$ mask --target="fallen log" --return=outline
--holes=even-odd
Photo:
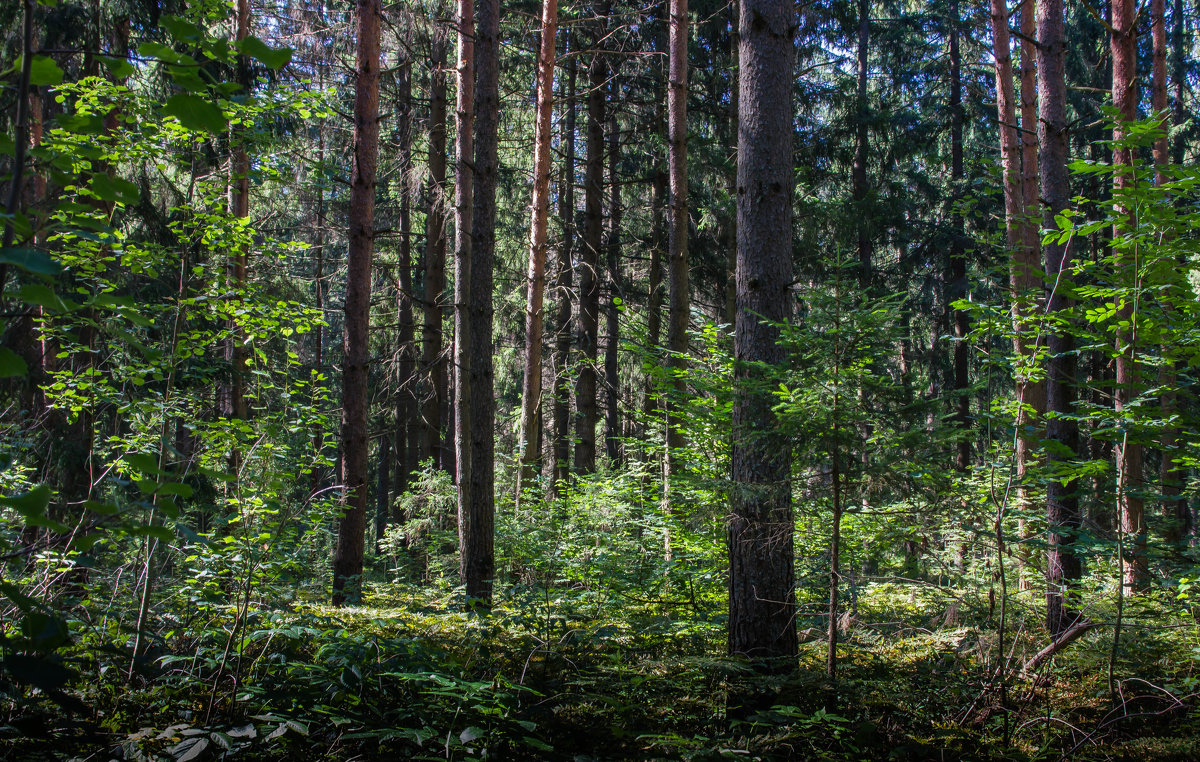
[[[1037,669],[1041,664],[1076,640],[1088,631],[1098,626],[1097,624],[1087,620],[1081,620],[1064,632],[1057,638],[1027,661],[1022,668],[1023,673]]]

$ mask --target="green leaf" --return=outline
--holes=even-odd
[[[255,36],[250,35],[237,45],[242,52],[256,59],[272,70],[278,69],[287,64],[293,55],[293,48],[272,48]]]
[[[31,273],[43,275],[58,275],[62,270],[61,266],[45,253],[34,249],[24,248],[9,248],[0,250],[0,264],[14,265]]]
[[[135,536],[146,536],[154,538],[164,542],[171,542],[175,537],[175,533],[170,529],[166,527],[154,525],[145,525],[139,526],[129,527],[125,529],[125,533]]]
[[[146,453],[133,453],[124,456],[125,462],[134,469],[144,474],[166,476],[168,473],[159,467],[157,457]]]
[[[15,143],[12,138],[12,137],[6,134],[0,133],[0,154],[9,156],[13,156],[15,153]]]
[[[186,499],[192,496],[194,490],[189,485],[177,482],[165,482],[158,486],[157,491],[161,494],[176,495]]]
[[[171,36],[177,40],[194,42],[200,40],[202,36],[200,29],[197,25],[175,15],[165,15],[160,19],[160,24],[168,31]]]
[[[30,72],[30,84],[35,86],[58,85],[63,81],[64,73],[55,61],[47,56],[35,55],[31,61]]]
[[[205,131],[215,134],[223,133],[227,126],[226,120],[221,110],[209,102],[199,97],[185,93],[179,93],[170,97],[164,106],[164,110],[168,115],[175,116],[184,127],[192,130]]]
[[[136,73],[136,68],[129,61],[124,58],[103,56],[99,56],[98,59],[109,71],[113,79],[118,81],[126,79]]]
[[[99,199],[107,201],[117,201],[127,205],[137,203],[139,196],[139,189],[135,184],[121,178],[111,177],[105,173],[98,173],[92,176],[91,190]]]
[[[69,311],[67,306],[59,296],[47,286],[39,284],[28,284],[20,288],[18,294],[19,298],[28,304],[40,306],[53,312],[65,312]]]
[[[33,686],[45,692],[57,691],[73,679],[76,673],[57,662],[43,657],[15,654],[4,658],[3,666],[16,681]]]
[[[8,348],[0,347],[0,378],[6,378],[21,377],[26,375],[28,371],[27,363],[21,357]]]
[[[38,485],[29,491],[20,495],[12,497],[0,497],[0,504],[14,509],[27,518],[43,516],[50,500],[51,494],[50,488],[45,485]]]

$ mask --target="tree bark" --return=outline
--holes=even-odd
[[[442,318],[442,296],[445,288],[446,146],[446,32],[435,26],[431,43],[431,55],[428,166],[430,178],[429,199],[426,224],[424,291],[423,295],[422,364],[429,383],[423,391],[422,408],[423,440],[420,460],[433,459],[435,466],[447,467],[448,457],[443,453],[442,440],[443,417],[448,390],[446,363],[443,353]]]
[[[667,136],[668,140],[668,329],[668,352],[665,363],[670,388],[664,398],[666,429],[666,448],[664,466],[663,510],[668,523],[676,501],[673,482],[680,474],[682,450],[685,446],[680,409],[685,401],[685,380],[690,302],[688,237],[687,113],[688,43],[689,33],[688,0],[669,0],[668,24]]]
[[[967,264],[965,250],[966,238],[964,220],[957,203],[962,195],[964,178],[961,61],[958,28],[961,22],[957,0],[951,0],[949,7],[950,96],[949,101],[951,125],[951,178],[953,206],[952,240],[949,253],[950,297],[947,302],[968,296]],[[953,351],[955,418],[959,431],[955,461],[956,470],[964,473],[969,469],[972,456],[969,381],[969,346],[967,339],[969,328],[969,315],[966,310],[954,309],[953,314],[953,331],[955,338]]]
[[[1142,489],[1143,447],[1130,432],[1134,428],[1132,419],[1123,420],[1124,436],[1117,444],[1117,489],[1120,502],[1121,528],[1127,553],[1123,583],[1128,594],[1145,588],[1148,578],[1146,551],[1147,534]],[[1111,52],[1113,64],[1112,96],[1118,115],[1113,136],[1115,142],[1127,138],[1127,124],[1137,119],[1137,57],[1135,4],[1130,0],[1111,0]],[[1116,384],[1114,398],[1114,411],[1119,418],[1129,416],[1128,407],[1136,396],[1139,382],[1136,355],[1136,319],[1138,308],[1138,263],[1132,252],[1121,246],[1115,246],[1117,271],[1129,276],[1128,287],[1132,292],[1121,296],[1117,314],[1128,327],[1118,329],[1116,337]],[[1116,172],[1114,194],[1128,192],[1135,183],[1133,150],[1114,144],[1112,159]],[[1130,215],[1130,225],[1137,225],[1133,210],[1118,208],[1118,212]],[[1114,238],[1120,237],[1122,233],[1119,226],[1114,231]]]
[[[400,231],[398,273],[399,284],[397,305],[399,354],[397,368],[397,398],[395,438],[396,493],[406,492],[412,473],[416,470],[420,429],[417,418],[415,332],[413,306],[412,248],[410,175],[412,171],[412,112],[411,83],[412,61],[408,53],[403,53],[398,65],[397,99],[396,110],[400,181],[399,224]]]
[[[366,507],[369,493],[367,420],[368,408],[369,322],[378,140],[378,90],[380,65],[379,0],[356,0],[357,38],[355,104],[355,124],[351,186],[343,367],[342,457],[343,515],[339,522],[338,537],[333,563],[333,605],[340,606],[361,596]]]
[[[605,414],[605,442],[606,456],[612,466],[620,463],[620,448],[622,435],[620,408],[620,384],[618,370],[619,326],[619,313],[618,302],[624,300],[620,274],[621,239],[620,235],[621,215],[620,184],[618,174],[620,155],[620,139],[616,114],[614,109],[609,116],[609,210],[608,237],[606,245],[606,269],[609,288],[608,298],[605,304],[606,322],[606,339],[604,360]],[[614,85],[614,102],[618,96]]]
[[[763,377],[762,365],[780,365],[785,359],[776,324],[790,314],[792,190],[792,75],[795,27],[794,5],[782,0],[742,0],[740,18],[740,100],[739,104],[737,314],[735,333],[735,400],[733,412],[732,488],[728,536],[730,554],[728,644],[730,655],[744,655],[768,672],[792,672],[797,652],[793,555],[793,523],[790,474],[790,447],[773,413],[769,379]]]
[[[499,74],[499,0],[479,0],[476,6],[474,121],[475,160],[470,273],[470,301],[465,305],[469,366],[458,371],[470,381],[463,387],[470,397],[458,401],[469,408],[469,429],[461,433],[469,440],[470,466],[459,481],[468,481],[470,489],[465,501],[460,504],[461,577],[469,600],[478,605],[490,606],[494,571],[494,454],[493,307],[492,303],[496,205],[495,198],[498,172]]]
[[[1055,217],[1066,208],[1070,197],[1067,155],[1066,97],[1062,0],[1036,0],[1038,106],[1039,172],[1044,227],[1056,228]],[[1076,546],[1081,520],[1074,479],[1056,480],[1048,481],[1046,498],[1048,526],[1046,626],[1053,636],[1069,629],[1078,618],[1074,598],[1082,569]],[[1047,336],[1046,384],[1048,417],[1045,436],[1052,446],[1046,451],[1049,468],[1070,466],[1078,457],[1079,437],[1077,424],[1073,419],[1075,373],[1074,342],[1068,330],[1050,327]],[[1071,303],[1065,279],[1070,277],[1070,259],[1065,246],[1053,240],[1043,245],[1044,268],[1051,285],[1046,308],[1049,314],[1066,311]]]
[[[572,55],[566,62],[566,96],[564,106],[566,110],[562,139],[565,154],[560,195],[560,215],[563,227],[563,240],[559,251],[554,292],[558,300],[558,308],[554,357],[555,379],[551,437],[554,456],[554,467],[551,483],[551,491],[556,493],[558,484],[569,477],[570,465],[570,392],[567,374],[571,341],[571,294],[573,279],[572,259],[575,237],[575,180],[576,150],[575,146],[577,59]],[[572,52],[572,34],[568,29],[564,47],[567,52]]]
[[[596,5],[593,38],[593,51],[589,71],[588,112],[585,173],[585,224],[579,266],[579,306],[576,344],[579,358],[576,388],[576,426],[574,468],[578,474],[592,473],[596,466],[596,431],[598,420],[597,391],[597,372],[600,253],[602,242],[603,213],[602,206],[604,158],[603,136],[607,71],[606,57],[602,49],[607,28],[608,0],[599,0]]]
[[[857,217],[857,246],[860,286],[865,289],[871,285],[873,270],[873,243],[870,230],[870,212],[867,208],[868,184],[867,166],[869,146],[868,139],[868,104],[867,100],[869,63],[870,0],[858,0],[858,19],[859,23],[857,48],[856,94],[855,152],[852,170],[852,196]]]
[[[537,67],[537,99],[534,144],[534,170],[532,195],[525,321],[525,346],[519,442],[520,467],[517,474],[516,502],[519,507],[523,485],[533,478],[539,453],[537,447],[531,443],[535,436],[542,395],[543,294],[545,289],[545,267],[550,196],[553,89],[558,6],[556,0],[543,0],[541,43]]]

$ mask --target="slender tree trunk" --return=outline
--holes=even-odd
[[[972,428],[970,416],[969,371],[969,345],[966,339],[969,329],[969,316],[966,310],[954,309],[953,314],[953,331],[955,338],[953,354],[953,381],[956,410],[955,418],[959,433],[956,451],[955,466],[960,473],[970,469]],[[962,196],[964,176],[961,63],[958,28],[961,22],[957,0],[951,0],[949,10],[950,35],[949,40],[950,69],[951,169],[952,197],[957,201]],[[956,208],[953,214],[952,237],[949,255],[950,301],[967,297],[968,289],[964,220]]]
[[[457,403],[469,409],[469,428],[460,433],[469,441],[470,469],[462,472],[462,481],[469,481],[470,489],[459,506],[461,562],[460,571],[468,599],[486,607],[490,605],[494,572],[494,452],[493,309],[492,305],[497,176],[498,172],[499,74],[499,0],[479,0],[476,7],[474,122],[475,155],[469,302],[465,304],[469,366],[458,371],[470,381],[458,387],[469,395]]]
[[[519,506],[523,483],[532,480],[539,452],[531,443],[535,435],[542,396],[541,382],[542,376],[543,302],[549,209],[549,195],[551,171],[553,90],[558,9],[556,0],[543,0],[541,41],[537,74],[537,100],[534,145],[534,171],[532,196],[525,322],[526,333],[519,442],[520,466],[517,476],[516,501]]]
[[[453,419],[457,498],[457,522],[460,550],[460,577],[464,580],[475,570],[467,568],[474,538],[471,534],[474,503],[473,493],[476,483],[472,478],[471,415],[472,392],[470,386],[473,381],[471,336],[472,324],[469,308],[472,296],[475,143],[474,138],[476,22],[474,0],[458,0],[457,15],[458,32],[455,167],[455,214],[456,226],[454,260],[455,274],[454,314]]]
[[[1160,486],[1163,502],[1163,533],[1169,543],[1178,545],[1191,530],[1191,518],[1186,499],[1182,494],[1186,479],[1186,469],[1178,461],[1182,444],[1178,426],[1174,422],[1179,409],[1178,375],[1176,363],[1165,358],[1160,374],[1162,419],[1166,422],[1160,440],[1161,459]],[[1165,113],[1168,107],[1165,0],[1151,0],[1153,62],[1152,85],[1152,107],[1156,113]],[[1183,67],[1177,64],[1173,73],[1176,98],[1172,120],[1164,120],[1164,135],[1155,142],[1156,183],[1160,185],[1169,180],[1162,168],[1173,161],[1182,163],[1182,140],[1176,140],[1173,152],[1165,130],[1172,121],[1176,126],[1183,124],[1182,107]],[[1183,13],[1181,0],[1175,2],[1172,34],[1174,49],[1179,61],[1183,59]],[[1163,346],[1163,357],[1170,358],[1171,348]]]
[[[555,290],[558,306],[554,359],[555,376],[552,424],[552,444],[554,455],[554,469],[552,481],[552,492],[556,492],[558,483],[568,478],[570,468],[570,392],[567,373],[571,341],[571,294],[573,279],[572,257],[575,239],[575,175],[576,153],[575,145],[576,111],[575,97],[577,74],[576,56],[572,56],[566,60],[566,97],[564,105],[566,110],[562,140],[565,154],[560,197],[560,215],[563,227],[563,240],[558,255]],[[564,47],[567,52],[572,52],[572,34],[568,29]]]
[[[588,113],[585,174],[585,223],[579,267],[579,306],[576,344],[579,358],[576,388],[576,424],[574,468],[577,473],[586,474],[594,471],[596,464],[596,431],[598,420],[597,391],[597,372],[600,253],[602,242],[603,213],[602,208],[604,157],[603,135],[607,65],[602,47],[607,28],[608,0],[599,0],[596,5],[594,26],[592,59],[589,68]]]
[[[369,320],[373,247],[379,111],[378,92],[380,64],[379,0],[356,0],[357,38],[355,103],[355,126],[351,188],[343,366],[342,473],[344,515],[340,519],[333,565],[333,605],[340,606],[361,596],[366,507],[369,493],[367,420],[368,408]]]
[[[398,95],[396,108],[397,112],[400,184],[399,221],[400,232],[398,273],[399,285],[397,309],[399,329],[399,359],[397,369],[397,384],[398,396],[395,435],[396,492],[406,492],[412,474],[416,469],[420,429],[417,421],[415,328],[414,324],[411,229],[412,114],[411,85],[412,61],[408,53],[403,53],[398,66]]]
[[[1037,0],[1036,15],[1037,36],[1038,122],[1040,194],[1044,207],[1043,225],[1048,228],[1055,227],[1055,217],[1067,207],[1070,194],[1067,166],[1066,97],[1062,0]],[[1047,556],[1047,629],[1056,636],[1068,630],[1078,618],[1074,598],[1082,568],[1076,545],[1081,519],[1074,479],[1049,481],[1046,498],[1049,530]],[[1051,469],[1077,460],[1079,441],[1077,422],[1073,419],[1075,374],[1074,341],[1068,330],[1052,328],[1048,329],[1046,371],[1047,413],[1046,437],[1052,444],[1046,453]],[[1050,314],[1067,310],[1071,300],[1065,280],[1070,278],[1070,258],[1065,246],[1053,240],[1043,245],[1045,271],[1051,283],[1046,308]]]
[[[1147,536],[1142,489],[1143,447],[1127,433],[1133,426],[1132,421],[1125,420],[1126,435],[1117,444],[1117,487],[1121,511],[1121,528],[1128,557],[1125,565],[1124,586],[1130,595],[1144,588],[1148,580],[1146,549]],[[1113,100],[1119,115],[1112,139],[1119,141],[1127,137],[1127,124],[1137,119],[1137,58],[1135,6],[1133,0],[1113,0],[1111,6],[1111,51],[1113,63]],[[1139,382],[1136,355],[1137,334],[1136,329],[1140,284],[1137,258],[1122,247],[1116,247],[1116,267],[1132,279],[1128,285],[1132,292],[1121,296],[1118,314],[1128,327],[1119,329],[1116,336],[1116,384],[1113,409],[1118,418],[1129,415],[1127,408],[1136,396]],[[1115,176],[1115,193],[1126,191],[1134,186],[1132,149],[1114,145],[1112,160],[1117,172]],[[1114,231],[1114,238],[1122,235],[1119,228]],[[1133,217],[1132,209],[1123,211]]]
[[[668,33],[669,62],[667,88],[668,181],[668,353],[665,364],[671,388],[664,397],[666,417],[666,450],[664,464],[663,510],[669,523],[676,499],[672,482],[680,476],[682,451],[685,445],[680,409],[685,401],[685,380],[690,301],[688,238],[689,212],[687,164],[687,96],[689,19],[687,0],[669,0]]]
[[[235,218],[245,220],[249,215],[249,179],[250,163],[242,130],[233,128],[230,137],[231,144],[228,212]],[[248,413],[245,396],[245,385],[248,374],[248,354],[243,336],[235,323],[231,323],[231,331],[227,346],[227,358],[231,364],[228,409],[223,413],[232,418],[245,419]],[[239,299],[247,284],[247,249],[239,245],[230,262],[230,274]],[[237,0],[234,27],[234,39],[240,43],[250,35],[250,0]],[[252,72],[250,60],[245,54],[237,55],[236,70],[237,81],[244,95],[250,95],[252,87]],[[232,468],[235,472],[239,467],[240,458],[235,450],[232,460]]]
[[[867,167],[869,146],[868,139],[868,121],[869,117],[867,97],[869,64],[870,0],[858,0],[858,18],[859,22],[857,48],[855,150],[852,172],[852,196],[857,217],[857,244],[860,286],[866,290],[870,285],[873,275],[873,244],[870,228],[870,211],[867,207],[868,187]]]
[[[772,410],[773,398],[761,367],[781,364],[785,359],[776,324],[790,317],[791,250],[793,41],[796,29],[794,5],[782,0],[742,0],[740,18],[740,100],[739,104],[737,314],[735,333],[735,400],[733,412],[732,486],[728,538],[730,552],[728,642],[730,654],[747,656],[768,671],[787,672],[794,670],[798,644],[795,622],[793,539],[789,445]]]
[[[731,162],[726,181],[730,201],[736,200],[737,177],[736,160],[738,120],[739,82],[737,72],[740,66],[739,51],[738,19],[740,14],[740,0],[732,0],[730,4],[730,54],[731,62],[730,103],[728,111],[729,141],[728,146],[729,156],[735,160]],[[726,269],[725,308],[723,318],[732,333],[736,320],[736,253],[737,249],[736,210],[727,219]]]
[[[605,304],[606,322],[606,340],[604,360],[605,396],[605,436],[606,456],[612,466],[620,462],[620,445],[622,436],[620,409],[620,385],[618,371],[619,323],[618,301],[624,299],[619,267],[621,247],[620,229],[621,217],[620,183],[618,176],[618,168],[620,157],[620,141],[615,108],[609,115],[609,175],[610,209],[606,250],[609,297]],[[612,102],[616,102],[619,97],[614,84]]]
[[[422,364],[428,379],[428,387],[423,390],[422,417],[424,432],[421,454],[421,460],[432,458],[435,464],[447,468],[448,456],[443,452],[442,441],[443,418],[448,392],[447,370],[443,350],[442,319],[442,300],[445,287],[445,272],[446,238],[445,234],[446,196],[446,34],[442,28],[434,27],[431,54],[428,168],[431,182],[426,224],[422,349]]]
[[[385,435],[380,437],[378,454],[375,527],[375,553],[379,554],[382,550],[382,541],[385,535],[387,526],[390,520],[390,496],[391,488],[390,479],[392,468],[391,445],[391,437]]]

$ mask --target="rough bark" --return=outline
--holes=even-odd
[[[420,430],[417,419],[415,330],[413,307],[412,246],[410,177],[412,169],[412,143],[411,58],[405,52],[398,63],[396,116],[400,174],[399,227],[400,231],[398,273],[399,284],[397,305],[399,353],[397,367],[397,398],[395,438],[396,493],[406,492],[412,473],[416,470]]]
[[[681,468],[680,459],[685,442],[680,411],[686,393],[683,373],[686,368],[690,299],[688,236],[689,214],[687,162],[687,96],[689,19],[687,0],[670,0],[668,15],[667,135],[668,139],[668,208],[667,223],[668,297],[667,354],[665,362],[670,388],[664,399],[666,418],[666,448],[664,466],[663,509],[668,518],[674,508],[675,496],[672,482],[677,479]]]
[[[869,224],[869,211],[866,207],[868,192],[868,181],[867,168],[869,145],[868,140],[868,58],[870,27],[870,0],[858,0],[858,31],[857,50],[855,148],[852,172],[852,197],[857,218],[857,246],[860,286],[865,289],[870,286],[872,278],[873,245]]]
[[[606,269],[608,285],[608,298],[605,303],[606,335],[604,363],[605,417],[605,449],[607,460],[614,465],[620,462],[620,447],[622,436],[621,424],[618,364],[619,332],[619,316],[618,301],[623,299],[623,290],[620,276],[621,228],[621,206],[618,168],[620,157],[620,139],[615,109],[609,115],[609,217],[606,250]],[[617,96],[614,86],[614,103]]]
[[[795,26],[794,5],[782,0],[743,0],[739,20],[741,69],[739,102],[737,316],[735,331],[735,400],[733,414],[732,486],[728,538],[730,556],[728,646],[731,655],[744,655],[767,671],[789,672],[795,668],[796,646],[790,448],[772,411],[773,397],[758,364],[777,365],[785,359],[775,322],[787,319],[790,314],[792,161],[791,144],[791,95]]]
[[[455,163],[455,228],[454,261],[455,274],[453,376],[453,445],[455,458],[457,497],[457,522],[461,552],[460,573],[463,579],[476,570],[468,567],[468,545],[475,540],[471,535],[474,504],[473,493],[475,482],[471,477],[471,418],[472,348],[470,342],[472,323],[468,308],[472,295],[474,180],[475,41],[476,39],[474,0],[458,0],[457,13],[458,34]]]
[[[1124,569],[1124,584],[1128,593],[1143,589],[1148,579],[1146,551],[1147,533],[1142,490],[1143,446],[1131,436],[1132,421],[1126,420],[1123,425],[1127,433],[1117,444],[1117,490],[1120,503],[1121,525],[1127,557]],[[1137,119],[1137,59],[1135,5],[1133,0],[1112,0],[1111,11],[1112,98],[1119,115],[1112,138],[1118,142],[1127,136],[1127,123]],[[1115,249],[1117,270],[1129,276],[1129,291],[1121,297],[1117,315],[1130,327],[1118,329],[1116,337],[1116,385],[1114,397],[1114,411],[1119,418],[1128,415],[1127,409],[1138,391],[1136,315],[1139,297],[1137,291],[1137,263],[1132,252],[1118,245]],[[1134,181],[1132,174],[1134,157],[1131,149],[1116,145],[1111,158],[1116,169],[1114,193],[1118,194],[1132,188]],[[1130,225],[1137,225],[1133,210],[1117,210],[1130,216]],[[1118,225],[1113,237],[1120,237],[1121,231]]]
[[[470,302],[465,306],[468,329],[467,345],[470,365],[458,371],[470,379],[464,388],[470,395],[458,403],[469,407],[470,429],[461,433],[469,440],[470,468],[460,481],[469,481],[470,491],[466,501],[460,504],[461,577],[469,599],[484,607],[490,605],[494,572],[494,450],[493,311],[492,296],[496,235],[495,226],[498,159],[499,87],[499,0],[479,0],[476,6],[474,121],[475,160],[470,275]]]
[[[368,498],[368,441],[367,432],[369,347],[368,343],[378,140],[378,90],[380,65],[379,0],[356,0],[357,38],[353,160],[351,186],[343,361],[343,392],[341,480],[344,486],[343,501],[344,512],[339,522],[337,543],[333,561],[333,605],[338,606],[359,598],[363,559],[366,509]]]
[[[585,173],[584,230],[579,260],[579,304],[576,342],[579,363],[576,386],[576,412],[574,470],[582,474],[594,472],[596,464],[596,431],[598,420],[597,389],[597,372],[600,253],[602,242],[603,215],[602,208],[604,153],[603,137],[607,63],[602,47],[607,28],[608,0],[601,0],[596,4],[593,37],[593,52],[589,68]]]
[[[530,442],[535,438],[542,395],[543,296],[545,288],[545,268],[550,197],[553,90],[558,7],[557,0],[543,0],[541,42],[537,68],[537,99],[534,144],[534,169],[531,210],[529,255],[526,289],[524,374],[518,447],[520,458],[516,487],[516,500],[519,506],[523,483],[532,480],[539,452]]]
[[[226,358],[230,363],[231,376],[228,390],[227,407],[221,412],[228,417],[245,419],[248,413],[245,394],[245,386],[248,373],[248,352],[244,338],[236,323],[231,321],[230,334],[226,347]],[[230,140],[231,146],[228,209],[230,215],[239,219],[249,217],[249,179],[250,163],[242,130],[231,128]],[[234,252],[229,263],[229,273],[237,294],[246,287],[248,251],[240,245]],[[234,22],[234,37],[237,42],[245,40],[250,34],[250,0],[237,0]],[[252,70],[249,58],[242,53],[236,59],[236,78],[243,94],[249,96],[252,86]],[[232,460],[234,471],[240,459],[235,452]]]
[[[442,297],[445,287],[446,245],[445,228],[446,206],[446,46],[445,31],[439,27],[434,29],[430,57],[430,94],[428,165],[430,183],[426,227],[422,341],[422,364],[427,380],[422,397],[422,422],[424,433],[420,460],[433,459],[435,464],[445,468],[448,464],[442,445],[443,416],[446,405],[448,379],[443,347],[442,324]]]
[[[1067,166],[1067,133],[1062,0],[1036,0],[1038,106],[1039,172],[1044,227],[1055,227],[1054,217],[1067,207],[1070,194]],[[1047,486],[1048,547],[1047,552],[1047,628],[1055,636],[1068,630],[1077,619],[1074,590],[1081,576],[1081,564],[1076,545],[1081,520],[1074,479],[1050,480]],[[1077,459],[1079,436],[1073,410],[1075,373],[1074,340],[1068,331],[1050,328],[1047,335],[1046,386],[1048,466],[1052,469],[1070,464]],[[1070,277],[1070,259],[1065,246],[1053,240],[1043,245],[1044,268],[1051,285],[1045,309],[1051,313],[1067,310],[1071,300],[1064,280]]]
[[[952,320],[954,337],[953,362],[953,387],[956,410],[955,419],[959,432],[956,450],[955,467],[960,473],[969,470],[972,455],[969,383],[969,346],[967,339],[969,328],[969,315],[966,310],[954,309]],[[963,192],[964,172],[963,145],[963,120],[961,62],[958,28],[961,22],[957,0],[951,0],[949,8],[950,35],[949,40],[950,70],[951,168],[952,197],[956,208]],[[956,209],[953,213],[952,238],[949,252],[950,298],[947,303],[968,296],[967,264],[965,250],[966,237],[963,216]]]
[[[558,301],[558,308],[554,358],[555,378],[551,436],[554,455],[554,468],[551,487],[554,492],[559,482],[568,478],[570,468],[570,392],[567,373],[571,341],[571,293],[573,281],[572,257],[575,239],[575,178],[576,150],[575,146],[577,59],[572,55],[566,62],[566,96],[564,106],[566,110],[563,129],[564,162],[560,195],[560,215],[563,227],[563,240],[559,251],[554,292]],[[572,51],[572,35],[568,30],[564,47],[568,53]]]

